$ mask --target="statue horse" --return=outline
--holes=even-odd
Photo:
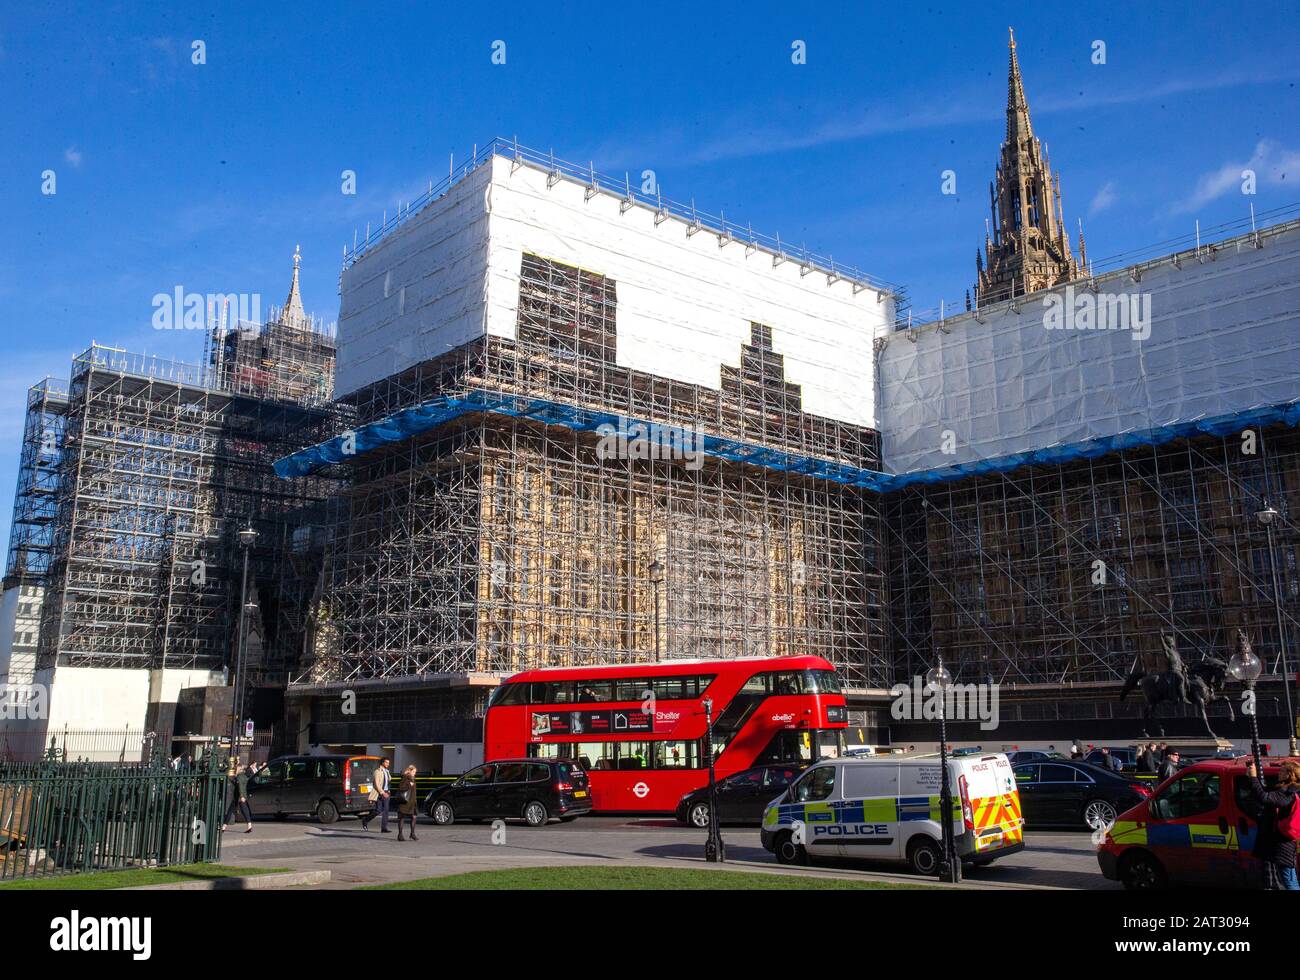
[[[1155,706],[1168,700],[1197,706],[1210,737],[1217,738],[1208,721],[1208,708],[1217,700],[1222,700],[1228,707],[1230,718],[1235,722],[1235,713],[1230,702],[1224,694],[1229,675],[1226,662],[1215,657],[1205,655],[1201,662],[1186,667],[1177,655],[1172,636],[1164,636],[1165,657],[1158,662],[1163,669],[1139,668],[1138,663],[1127,677],[1119,699],[1123,700],[1135,689],[1140,689],[1146,701],[1143,713],[1143,737],[1151,737],[1149,729],[1153,722],[1158,729],[1158,736],[1165,736],[1164,728],[1155,717]]]

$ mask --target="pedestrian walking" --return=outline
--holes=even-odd
[[[403,831],[409,819],[409,838],[413,841],[418,840],[415,829],[418,812],[418,805],[416,781],[416,768],[413,764],[408,766],[403,770],[398,792],[398,841],[404,841]]]
[[[1071,745],[1070,756],[1071,760],[1077,760],[1082,759],[1084,752],[1079,742],[1076,738]]]
[[[1156,747],[1154,742],[1141,745],[1136,761],[1136,768],[1139,773],[1148,774],[1155,774],[1158,769],[1158,763],[1156,757]]]
[[[236,762],[231,765],[228,776],[231,794],[231,801],[223,819],[222,832],[226,830],[228,825],[236,815],[242,814],[247,825],[244,833],[251,833],[253,829],[251,809],[247,801],[248,784],[253,774],[250,767],[239,769]]]
[[[381,760],[379,768],[375,770],[374,783],[374,788],[378,795],[376,802],[376,810],[380,818],[380,833],[387,833],[391,832],[388,826],[390,808],[391,760],[386,757]]]
[[[1296,835],[1300,833],[1300,821],[1297,817],[1297,801],[1300,797],[1300,763],[1284,761],[1275,788],[1269,792],[1260,779],[1253,758],[1247,762],[1247,786],[1257,809],[1258,834],[1252,856],[1264,863],[1264,888],[1271,890],[1300,890],[1296,867]]]
[[[1101,747],[1101,766],[1111,772],[1120,772],[1122,769],[1122,762],[1110,752],[1109,747]]]

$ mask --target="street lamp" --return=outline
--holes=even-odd
[[[1234,679],[1243,682],[1252,694],[1249,716],[1251,721],[1252,741],[1252,752],[1257,772],[1262,773],[1262,767],[1258,728],[1258,708],[1253,697],[1255,684],[1262,671],[1262,663],[1244,640],[1244,633],[1243,640],[1229,659],[1228,670]]]
[[[1281,514],[1265,501],[1265,508],[1255,516],[1266,529],[1270,570],[1273,592],[1281,669],[1286,695],[1286,708],[1289,728],[1288,739],[1288,754],[1293,757],[1297,755],[1297,721],[1293,710],[1291,692],[1292,676],[1289,669],[1281,605],[1281,592],[1275,557],[1274,525]]]
[[[942,858],[938,870],[939,880],[957,884],[961,879],[961,866],[957,856],[952,820],[952,799],[950,775],[947,764],[948,760],[946,730],[946,693],[953,683],[952,677],[940,659],[937,666],[926,672],[926,690],[938,691],[940,704],[940,750],[941,772],[940,803],[942,843]]]
[[[657,663],[661,660],[660,605],[660,595],[664,577],[664,565],[656,558],[649,567],[650,578],[654,586],[654,625],[655,659]]]
[[[243,573],[240,600],[240,612],[237,636],[237,645],[234,669],[232,676],[233,691],[232,696],[231,759],[236,758],[239,733],[242,724],[243,698],[242,673],[245,648],[246,624],[249,614],[257,610],[257,605],[247,601],[247,593],[250,557],[251,550],[257,539],[259,533],[250,526],[239,531],[237,537],[243,552]]]
[[[713,747],[713,726],[712,711],[713,703],[711,698],[705,698],[703,702],[706,724],[706,753],[708,768],[709,806],[709,835],[705,847],[705,858],[708,863],[725,863],[725,847],[721,838],[716,801],[716,789]]]

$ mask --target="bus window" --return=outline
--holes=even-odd
[[[579,743],[546,743],[536,746],[536,757],[547,759],[572,759],[588,771],[611,770],[615,768],[615,743],[583,742]]]
[[[814,670],[803,671],[802,680],[803,689],[805,693],[839,694],[843,692],[839,679],[834,671]]]
[[[534,684],[532,703],[537,704],[559,704],[572,703],[574,699],[573,682],[547,682]]]
[[[766,694],[769,690],[769,675],[760,673],[753,676],[747,680],[741,689],[741,693],[748,694]]]
[[[620,742],[616,744],[618,750],[617,763],[617,770],[639,770],[648,768],[648,761],[651,755],[651,742]]]
[[[489,706],[506,705],[522,705],[528,703],[529,689],[530,685],[522,683],[500,685],[493,693],[489,701]]]
[[[700,769],[699,751],[700,746],[698,740],[653,742],[653,769]]]
[[[655,678],[650,682],[650,686],[657,700],[679,700],[694,697],[695,679],[683,677],[670,677],[668,678]]]
[[[624,702],[631,701],[642,702],[655,695],[650,681],[645,679],[623,679],[615,682],[614,700]]]
[[[598,702],[606,702],[614,700],[613,695],[613,683],[609,681],[590,681],[577,681],[577,701],[581,703]]]

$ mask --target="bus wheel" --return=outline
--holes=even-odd
[[[339,817],[339,812],[335,804],[330,799],[324,799],[319,802],[317,810],[317,819],[322,824],[331,824],[337,821]]]
[[[793,842],[793,834],[789,831],[784,831],[775,839],[774,852],[777,860],[780,864],[789,865],[808,865],[808,856],[805,846]]]
[[[455,817],[454,811],[451,805],[445,801],[437,801],[431,809],[430,815],[435,825],[444,826],[454,823]]]
[[[1160,890],[1166,887],[1167,877],[1164,868],[1154,856],[1146,852],[1138,851],[1124,857],[1119,866],[1119,876],[1126,890]]]
[[[708,827],[710,822],[710,813],[708,803],[700,802],[692,805],[688,812],[688,822],[693,826],[697,828],[704,829]]]
[[[909,865],[914,872],[921,875],[932,876],[936,874],[940,859],[940,851],[937,843],[930,838],[925,836],[915,838],[909,846],[907,854]]]
[[[549,819],[549,814],[544,804],[539,801],[535,800],[528,803],[525,807],[523,812],[523,816],[529,827],[540,827],[545,825]]]

